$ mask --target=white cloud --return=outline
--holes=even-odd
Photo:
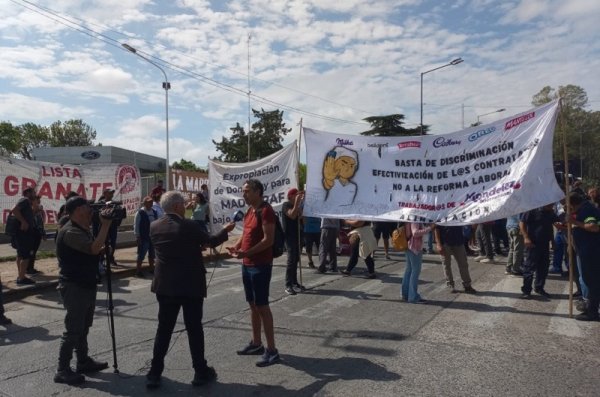
[[[33,121],[40,122],[46,122],[52,120],[78,118],[91,115],[95,112],[92,109],[81,106],[71,107],[66,107],[60,103],[43,100],[39,98],[17,94],[11,93],[7,94],[0,94],[0,119],[10,121],[17,124]]]

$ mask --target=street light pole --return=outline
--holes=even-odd
[[[424,72],[421,72],[420,77],[420,129],[421,135],[424,135],[423,126],[423,76],[428,73],[444,68],[449,66],[453,66],[463,62],[464,60],[461,58],[457,58],[444,65],[428,70]]]
[[[477,116],[477,121],[476,125],[479,125],[480,123],[480,117],[481,117],[495,113],[505,112],[503,111],[507,110],[505,108],[501,108],[491,112],[483,114]]]
[[[138,53],[135,48],[123,42],[122,46],[130,52],[146,61],[154,66],[160,70],[164,76],[165,81],[162,83],[162,87],[165,91],[165,113],[166,135],[166,186],[168,191],[170,188],[170,169],[169,146],[169,122],[168,99],[168,91],[171,87],[170,83],[168,80],[167,75],[163,68],[153,61],[146,57]]]

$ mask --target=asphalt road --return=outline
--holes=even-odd
[[[555,299],[518,300],[521,279],[504,276],[504,265],[471,264],[471,272],[478,295],[454,294],[445,289],[442,269],[435,256],[425,256],[420,292],[430,303],[423,306],[399,302],[399,291],[404,262],[398,254],[389,261],[376,256],[378,279],[366,279],[358,272],[352,277],[330,274],[303,273],[308,292],[288,297],[283,291],[284,270],[283,260],[278,260],[274,270],[271,293],[277,344],[283,359],[281,363],[267,368],[257,368],[254,364],[256,357],[239,357],[234,352],[250,340],[249,316],[241,285],[239,265],[231,259],[218,263],[211,282],[204,317],[207,361],[218,371],[218,382],[199,388],[192,388],[193,371],[181,315],[172,340],[161,390],[147,392],[144,384],[156,329],[157,303],[149,289],[150,279],[125,278],[114,282],[116,336],[119,375],[110,369],[93,376],[81,387],[71,387],[52,383],[64,315],[55,290],[7,304],[8,314],[17,325],[0,329],[0,396],[130,396],[153,395],[252,396],[525,396],[597,396],[600,389],[600,323],[582,323],[568,318],[567,282],[551,276],[546,287]],[[97,358],[113,363],[106,311],[106,292],[98,292],[98,307],[89,338],[91,353]]]

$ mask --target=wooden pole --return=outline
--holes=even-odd
[[[568,156],[567,143],[567,136],[564,113],[561,99],[559,103],[560,109],[559,115],[561,130],[562,128],[563,152],[565,184],[565,188],[566,200],[565,198],[566,210],[567,236],[567,253],[569,265],[569,317],[573,318],[573,294],[574,272],[575,261],[574,261],[572,237],[572,226],[569,221],[571,217],[571,205],[569,199],[570,189]]]
[[[302,270],[302,229],[300,220],[302,211],[300,211],[297,220],[298,229],[297,233],[298,237],[298,244],[299,250],[298,265],[299,277],[300,285],[303,285]],[[302,136],[302,117],[299,124],[299,137],[297,149],[298,149],[297,157],[296,180],[299,192],[301,189],[299,175],[300,169],[300,152]]]

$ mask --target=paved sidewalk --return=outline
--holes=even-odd
[[[10,261],[0,262],[0,275],[3,288],[3,297],[5,302],[13,301],[34,294],[41,289],[56,287],[58,280],[58,264],[56,258],[45,258],[36,260],[35,264],[35,268],[41,271],[41,274],[29,277],[36,281],[36,285],[20,286],[16,286],[17,270],[17,266],[15,261]],[[137,248],[128,244],[122,248],[119,244],[115,254],[115,259],[119,266],[111,266],[114,278],[125,277],[135,275],[136,267]],[[216,247],[213,253],[209,250],[204,250],[204,260],[205,266],[210,267],[212,261],[225,257],[229,257],[226,247],[230,246],[238,240],[234,237],[220,246]],[[15,255],[15,250],[10,247],[10,245],[2,244],[0,247],[0,257],[6,257]],[[142,265],[142,270],[148,270],[147,256]],[[151,277],[148,273],[147,278]]]

